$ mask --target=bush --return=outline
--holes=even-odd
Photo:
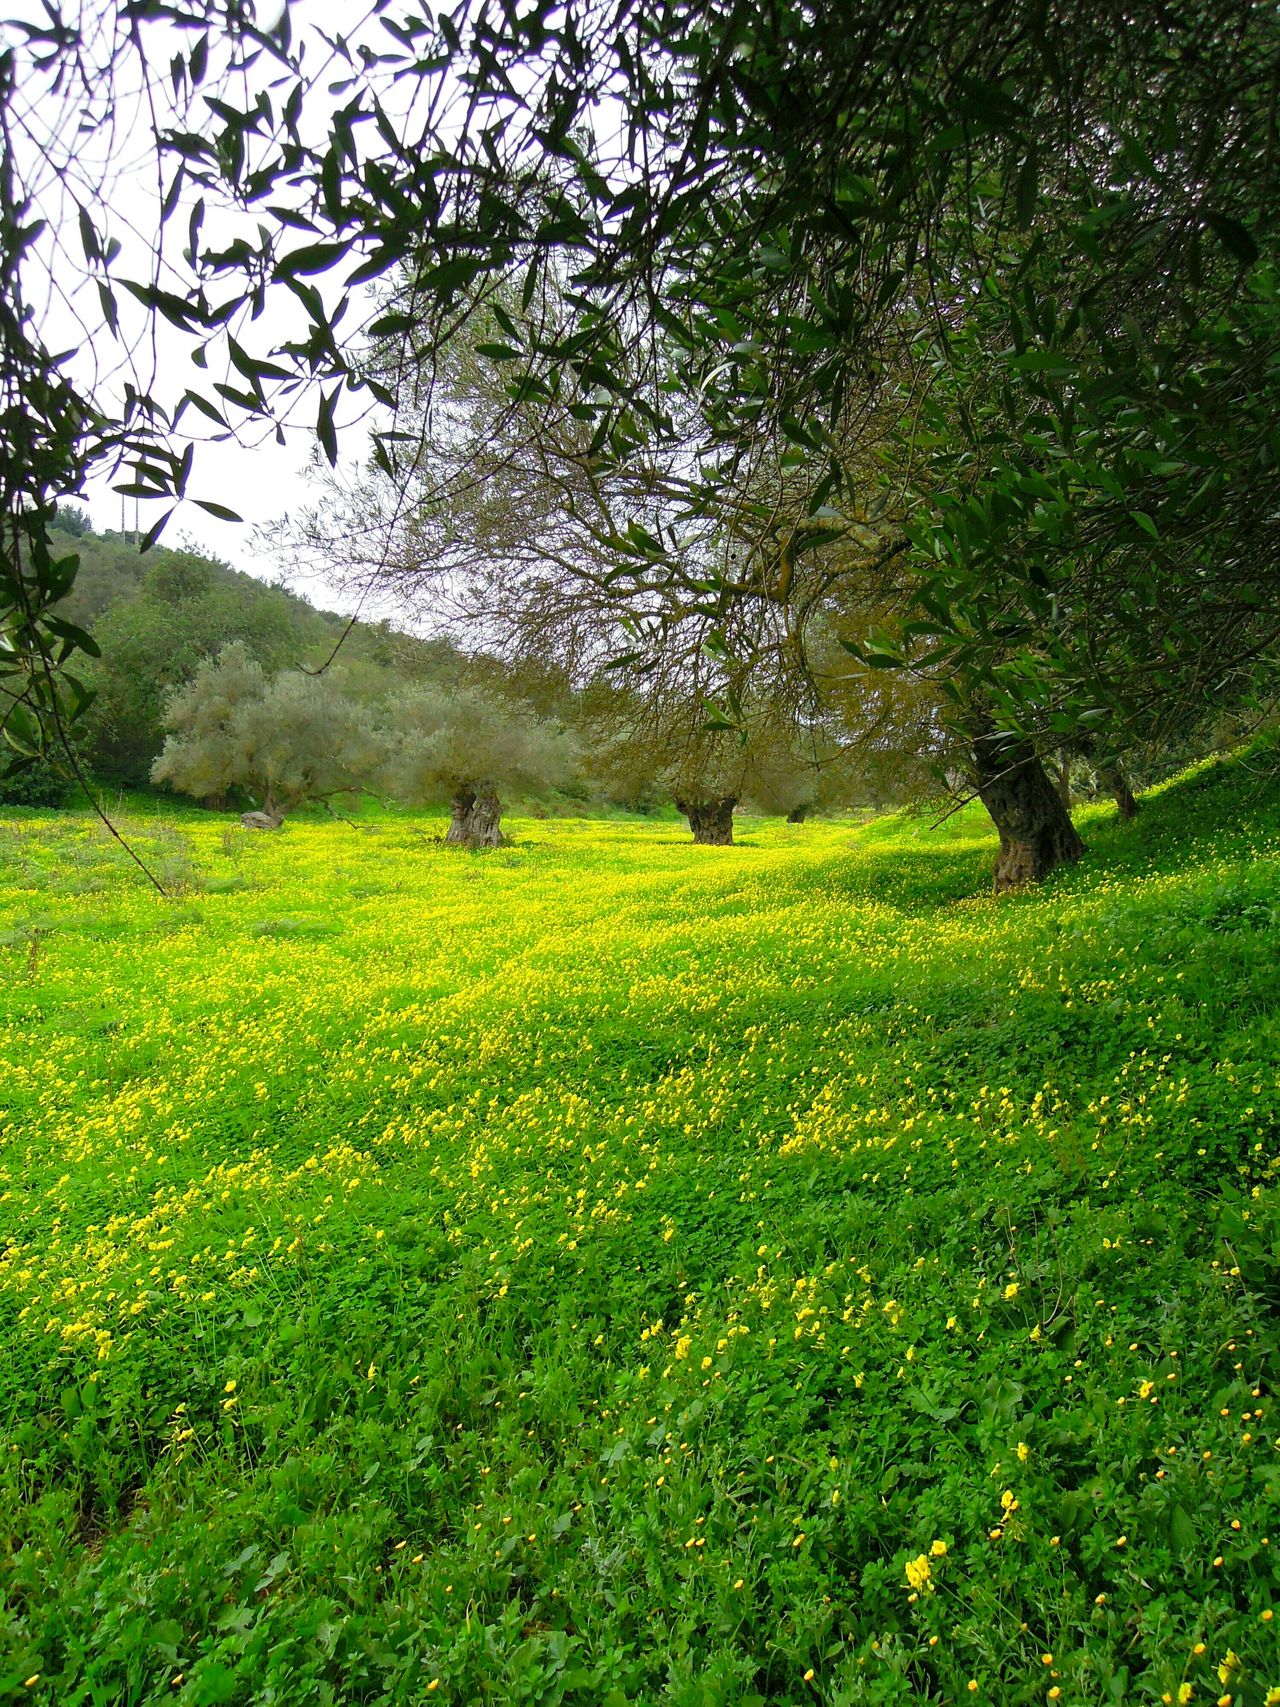
[[[70,791],[70,780],[45,760],[41,759],[20,770],[0,775],[0,806],[16,806],[33,808],[59,807],[65,804]]]

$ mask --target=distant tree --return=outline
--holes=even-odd
[[[84,509],[59,499],[54,506],[51,526],[74,538],[83,538],[93,533],[89,515]]]
[[[503,804],[499,791],[540,792],[567,774],[570,752],[566,737],[535,715],[529,706],[505,700],[475,687],[452,689],[425,687],[399,694],[388,706],[385,760],[380,774],[387,792],[411,804],[448,803],[451,816],[446,842],[467,847],[492,847],[500,844]]]
[[[946,795],[945,771],[957,758],[954,735],[946,726],[937,682],[902,671],[870,669],[855,661],[828,622],[811,620],[804,636],[805,665],[813,685],[813,699],[803,725],[802,764],[768,765],[752,799],[759,810],[782,813],[795,823],[811,813],[857,807],[897,806]],[[869,618],[851,612],[841,623],[846,635],[861,633]]]
[[[85,718],[89,760],[95,772],[131,786],[144,783],[164,740],[166,706],[172,694],[191,680],[202,660],[236,641],[270,673],[328,651],[326,628],[318,613],[281,591],[219,563],[188,552],[165,552],[150,561],[138,589],[111,605],[93,627],[103,655],[84,674],[97,695]]]
[[[731,725],[697,695],[650,687],[646,692],[604,690],[598,685],[586,697],[590,735],[584,769],[597,787],[621,803],[632,804],[665,795],[688,820],[695,845],[732,846],[734,810],[744,804],[767,815],[783,815],[815,805],[821,792],[821,763],[837,756],[828,732],[800,719],[786,705],[757,703],[738,706],[739,718]]]
[[[782,719],[758,717],[734,729],[699,729],[665,756],[658,771],[679,812],[688,819],[696,845],[732,845],[734,811],[739,805],[767,816],[783,816],[798,821],[818,804],[822,789],[821,756],[832,758],[825,735]]]
[[[378,768],[379,750],[368,709],[343,694],[340,678],[290,671],[270,677],[240,643],[201,664],[191,682],[172,695],[166,708],[167,740],[151,771],[152,779],[203,801],[239,788],[260,802],[263,823],[276,828],[302,803],[365,787]]]
[[[852,747],[839,747],[829,728],[813,727],[785,731],[783,738],[764,743],[753,763],[742,802],[749,811],[764,816],[784,817],[789,823],[800,824],[813,815],[868,803],[865,755]]]
[[[822,771],[816,763],[806,762],[792,752],[780,752],[775,763],[765,762],[757,767],[755,775],[750,779],[743,803],[749,810],[764,816],[779,816],[798,824],[819,808],[823,781]]]

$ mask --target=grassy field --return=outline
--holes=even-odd
[[[1280,1405],[1280,790],[1238,762],[1181,780],[1124,830],[1106,809],[1082,814],[1090,859],[1034,897],[985,898],[991,844],[981,819],[743,827],[736,850],[694,849],[677,823],[515,822],[515,846],[483,857],[443,849],[425,817],[301,823],[257,838],[203,814],[136,810],[126,826],[175,893],[159,900],[87,817],[9,813],[0,822],[4,1093],[0,1148],[0,1503],[0,1700],[78,1703],[625,1703],[1160,1702],[1280,1702]]]

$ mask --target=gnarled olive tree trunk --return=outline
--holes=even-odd
[[[501,843],[500,823],[502,808],[498,796],[490,790],[478,791],[464,789],[455,794],[450,802],[451,822],[445,839],[448,844],[470,847],[498,847]]]
[[[788,812],[786,818],[787,823],[792,824],[802,824],[805,820],[809,810],[808,806],[796,806]]]
[[[1126,774],[1122,765],[1118,762],[1100,767],[1100,778],[1115,800],[1120,819],[1126,822],[1131,821],[1137,816],[1139,807]]]
[[[688,801],[676,800],[677,809],[688,819],[695,844],[717,846],[729,846],[733,844],[733,812],[737,797],[726,797],[718,800],[702,801]]]
[[[1000,851],[993,874],[996,893],[1044,879],[1056,866],[1077,861],[1085,849],[1058,791],[1029,741],[986,729],[973,736],[973,757],[979,794],[1000,835]]]

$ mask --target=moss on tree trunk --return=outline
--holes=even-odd
[[[1000,850],[993,874],[996,893],[1042,880],[1060,864],[1077,862],[1085,849],[1059,793],[1028,741],[985,730],[973,739],[973,754],[979,794],[1000,836]]]
[[[676,801],[677,808],[689,821],[695,845],[728,846],[733,845],[733,810],[736,803],[736,797],[728,797],[717,800],[705,801]]]

